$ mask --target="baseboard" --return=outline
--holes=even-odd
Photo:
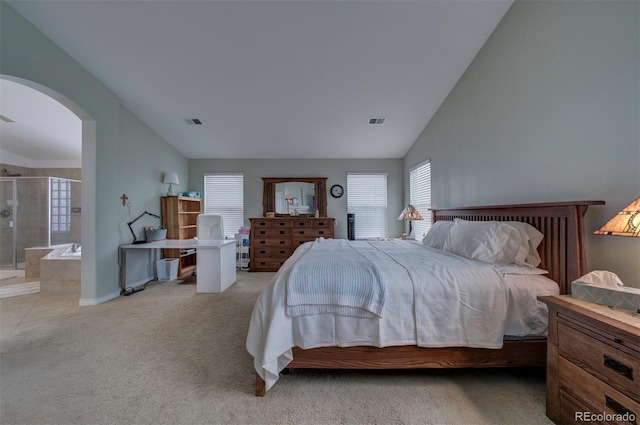
[[[108,301],[119,297],[120,295],[120,291],[118,291],[113,293],[97,299],[83,299],[81,298],[79,302],[79,306],[94,306]]]

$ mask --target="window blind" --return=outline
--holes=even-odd
[[[223,216],[223,224],[225,237],[234,238],[235,235],[244,224],[243,174],[204,174],[204,213],[209,214],[217,214]]]
[[[347,173],[347,190],[348,212],[355,214],[355,239],[361,239],[383,237],[387,237],[387,174],[367,174]]]
[[[416,166],[409,171],[410,176],[410,204],[416,208],[423,218],[422,220],[412,222],[412,227],[413,233],[412,237],[418,240],[422,240],[431,227],[431,166],[430,159]]]

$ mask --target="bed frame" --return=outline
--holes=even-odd
[[[396,346],[380,348],[367,346],[314,348],[304,350],[298,347],[293,347],[293,359],[286,368],[345,369],[398,369],[421,368],[516,367],[546,366],[546,339],[537,340],[505,341],[502,349],[488,349],[461,347],[425,348],[415,346]],[[472,207],[432,210],[432,221],[462,219],[473,221],[519,221],[529,223],[543,233],[544,237],[539,249],[542,262],[539,267],[549,271],[548,277],[558,283],[561,294],[570,294],[570,283],[587,272],[584,237],[584,216],[589,205],[602,205],[605,201],[578,201],[529,204]],[[265,381],[256,373],[256,396],[265,396]]]

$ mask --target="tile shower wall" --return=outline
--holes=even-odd
[[[22,264],[25,260],[24,248],[46,246],[47,236],[47,228],[46,211],[48,187],[48,179],[19,179],[17,188],[20,207],[18,212],[17,245],[17,262]],[[10,176],[18,174],[23,177],[57,177],[70,179],[81,180],[81,168],[29,168],[0,163],[1,176]],[[71,213],[70,232],[58,233],[52,232],[51,239],[51,244],[55,244],[80,242],[81,215],[79,210],[81,203],[81,183],[71,183],[71,206],[76,212]],[[2,225],[3,231],[0,247],[0,255],[3,260],[2,267],[7,267],[5,259],[12,258],[12,229]]]

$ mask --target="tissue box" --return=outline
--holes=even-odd
[[[572,282],[572,297],[576,299],[628,310],[640,311],[640,288],[636,288],[624,286],[619,286],[615,288],[588,284],[576,282]]]

